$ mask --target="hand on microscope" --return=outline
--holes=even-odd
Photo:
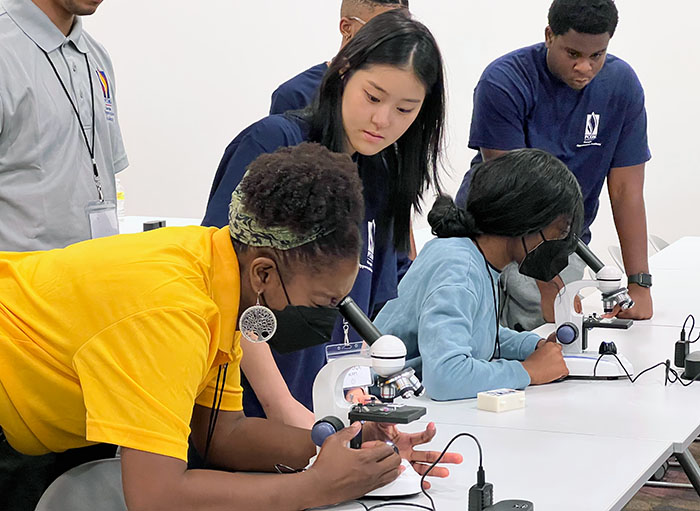
[[[616,306],[612,314],[605,317],[618,317],[624,319],[643,320],[652,318],[653,312],[653,304],[650,289],[639,286],[635,284],[628,285],[628,293],[630,297],[634,302],[634,305],[629,309],[622,311],[619,306]]]
[[[382,441],[364,442],[361,449],[351,449],[348,444],[357,435],[361,428],[361,422],[356,422],[351,425],[330,436],[325,440],[316,460],[306,473],[315,476],[318,482],[317,489],[329,499],[318,500],[337,503],[358,498],[373,490],[386,485],[396,479],[404,469],[401,465],[401,459],[390,445]]]
[[[563,357],[562,349],[562,345],[556,342],[556,333],[551,333],[547,339],[543,339],[539,341],[535,350],[522,364],[530,377],[532,385],[543,384],[558,380],[568,375],[568,369]]]
[[[391,441],[397,448],[402,458],[410,462],[413,468],[418,474],[423,475],[428,469],[439,457],[441,453],[437,451],[419,451],[414,449],[415,446],[430,442],[436,434],[436,428],[434,423],[429,423],[424,431],[410,434],[399,431],[395,424],[368,422],[363,426],[363,439],[368,440]],[[463,459],[462,454],[449,452],[442,458],[441,463],[456,464],[462,463]],[[449,476],[449,470],[445,467],[437,466],[429,472],[429,476],[444,478]],[[424,488],[429,489],[430,485],[426,480]]]

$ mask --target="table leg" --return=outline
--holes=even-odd
[[[688,449],[687,449],[680,453],[675,453],[676,458],[680,464],[695,490],[700,496],[700,467],[695,459]]]

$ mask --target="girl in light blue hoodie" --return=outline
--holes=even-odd
[[[555,278],[568,262],[568,257],[575,249],[574,233],[579,233],[583,214],[581,193],[575,177],[561,161],[546,152],[534,149],[522,149],[509,152],[472,169],[472,181],[465,208],[458,208],[449,197],[439,197],[428,216],[433,232],[438,238],[427,243],[398,287],[398,297],[384,307],[375,321],[380,331],[398,336],[407,346],[409,364],[418,369],[428,394],[435,400],[451,400],[475,397],[478,392],[504,387],[521,389],[531,384],[545,383],[559,379],[568,373],[559,345],[530,332],[517,332],[498,325],[498,282],[501,270],[509,263],[518,263],[521,273],[546,282]]]

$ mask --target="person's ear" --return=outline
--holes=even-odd
[[[341,17],[340,21],[339,28],[343,41],[343,45],[350,41],[354,34],[353,25],[353,21],[346,17]]]
[[[550,26],[545,27],[545,44],[547,49],[550,49],[555,36],[555,35]]]
[[[255,258],[251,263],[249,269],[249,274],[252,290],[258,295],[263,294],[267,289],[278,286],[279,281],[279,275],[277,271],[277,266],[274,260],[268,257],[261,256]]]

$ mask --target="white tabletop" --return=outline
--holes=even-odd
[[[686,237],[682,238],[650,257],[650,269],[653,275],[657,270],[668,269],[683,269],[692,272],[700,272],[700,267],[698,264],[698,255],[700,255],[700,237]]]
[[[175,226],[201,225],[201,219],[157,216],[126,216],[119,219],[120,234],[143,232],[143,223],[151,221],[162,220],[166,221],[166,227]]]
[[[642,376],[634,385],[627,380],[607,381],[589,381],[573,380],[526,388],[526,408],[500,413],[477,410],[475,399],[449,402],[436,402],[424,397],[413,401],[429,408],[427,418],[436,422],[510,429],[579,434],[666,442],[673,445],[675,450],[684,450],[700,432],[700,382],[684,388],[678,383],[664,387],[664,369],[660,367]],[[673,358],[674,328],[636,325],[628,331],[610,330],[593,330],[591,336],[596,345],[602,340],[615,341],[619,352],[625,355],[633,364],[637,372],[658,362]]]
[[[644,441],[627,438],[615,438],[533,431],[498,429],[484,427],[437,424],[437,435],[428,448],[441,451],[452,437],[461,432],[467,432],[476,436],[482,445],[486,478],[494,487],[494,502],[509,499],[522,499],[532,501],[536,511],[597,511],[622,509],[660,464],[671,455],[670,447],[662,442]],[[470,438],[461,438],[455,442],[450,450],[464,455],[464,463],[450,467],[451,475],[446,479],[431,479],[432,488],[429,492],[435,502],[437,511],[463,511],[467,509],[468,490],[476,481],[476,470],[478,466],[478,453],[475,443]],[[362,507],[356,503],[347,503],[329,509],[347,511],[362,511]],[[401,428],[413,432],[424,428],[424,423],[415,423]],[[404,501],[425,505],[430,503],[421,495]],[[369,507],[378,501],[362,500]],[[398,505],[389,509],[412,509]]]

